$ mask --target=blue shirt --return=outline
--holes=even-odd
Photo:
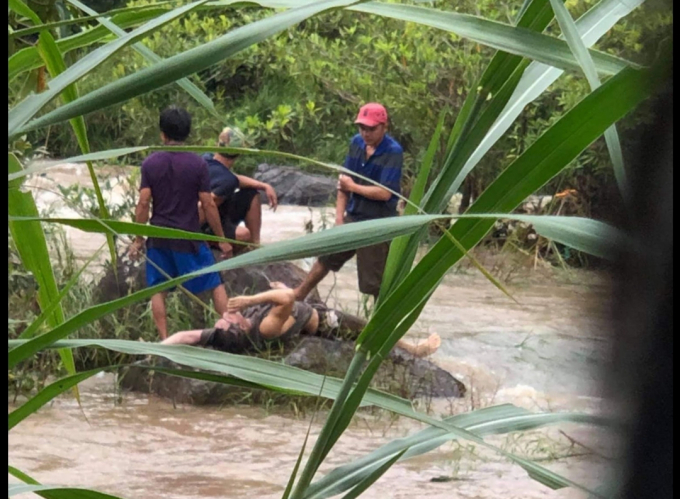
[[[390,136],[386,134],[371,157],[366,160],[366,145],[361,135],[357,134],[352,138],[344,166],[350,170],[377,182],[395,192],[400,193],[400,185],[403,162],[403,150],[399,143]],[[394,193],[388,201],[373,200],[351,192],[347,208],[347,213],[356,220],[366,220],[398,215],[396,209],[398,198]],[[353,180],[359,185],[375,185],[352,175]]]

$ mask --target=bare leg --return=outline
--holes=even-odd
[[[151,301],[152,313],[154,321],[159,333],[161,340],[165,340],[167,337],[167,319],[165,303],[165,299],[167,295],[167,292],[162,292],[152,296]]]
[[[244,220],[246,226],[250,233],[251,239],[249,240],[255,244],[260,244],[261,222],[262,215],[261,214],[261,203],[259,191],[253,198]]]
[[[441,344],[441,339],[438,334],[434,333],[427,338],[428,339],[422,341],[415,345],[402,339],[397,342],[397,346],[407,351],[416,357],[425,357],[431,355],[438,349]]]
[[[328,273],[330,271],[318,260],[316,260],[313,265],[309,273],[301,284],[295,290],[295,299],[298,301],[303,301],[306,297]]]
[[[227,311],[228,307],[228,296],[225,288],[223,284],[221,284],[212,290],[213,299],[216,311],[222,318]]]
[[[251,239],[251,234],[250,230],[246,227],[241,226],[239,225],[236,229],[235,233],[236,239],[237,241],[252,242]]]

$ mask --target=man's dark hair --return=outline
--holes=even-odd
[[[185,109],[175,106],[170,106],[161,112],[159,121],[160,129],[168,139],[180,142],[184,142],[189,135],[191,128],[191,116]]]

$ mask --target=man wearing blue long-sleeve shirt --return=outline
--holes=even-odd
[[[381,184],[384,188],[368,182],[362,178],[346,175],[340,175],[336,203],[336,225],[353,222],[378,219],[397,215],[397,196],[390,191],[400,193],[400,185],[403,162],[403,151],[399,143],[387,134],[388,115],[384,107],[377,103],[368,103],[361,108],[355,121],[359,128],[359,133],[352,138],[344,166],[348,169]],[[337,272],[356,253],[359,289],[363,293],[378,296],[389,248],[389,241],[375,245],[320,257],[314,264],[309,274],[300,286],[295,289],[296,299],[301,301],[331,271]]]

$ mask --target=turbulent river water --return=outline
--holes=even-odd
[[[280,411],[271,414],[258,407],[178,407],[152,396],[129,394],[119,398],[110,375],[90,380],[81,386],[83,412],[71,397],[62,396],[9,432],[8,462],[47,484],[83,486],[129,498],[232,498],[265,499],[281,497],[311,418]],[[432,360],[464,382],[469,391],[464,399],[434,402],[430,408],[437,414],[450,414],[501,403],[511,403],[533,411],[583,411],[597,414],[602,408],[600,378],[607,356],[609,331],[607,321],[609,288],[605,279],[593,273],[520,270],[506,285],[518,303],[511,301],[473,268],[452,270],[441,283],[408,336],[416,339],[437,331],[443,344]],[[362,498],[574,498],[586,496],[573,488],[554,491],[531,480],[524,471],[501,457],[466,444],[451,443],[423,456],[397,463]],[[492,437],[488,440],[518,454],[543,460],[545,466],[583,484],[598,487],[606,479],[607,459],[616,447],[607,432],[580,425],[564,424],[527,433]],[[320,470],[321,474],[363,455],[393,439],[413,433],[423,427],[411,421],[382,414],[359,414]],[[302,236],[309,220],[317,229],[332,210],[282,206],[274,213],[264,208],[262,244]],[[56,185],[87,184],[90,180],[82,165],[66,165],[29,181],[41,209],[60,216],[76,216],[78,211],[58,200]],[[356,266],[352,261],[337,274],[329,276],[318,288],[329,304],[355,313],[362,310],[362,298],[356,290]],[[105,238],[68,229],[66,235],[78,257],[87,258],[103,244]],[[120,185],[106,193],[112,203],[121,201]],[[313,443],[321,424],[315,421],[310,438]],[[300,261],[304,268],[312,261]]]

